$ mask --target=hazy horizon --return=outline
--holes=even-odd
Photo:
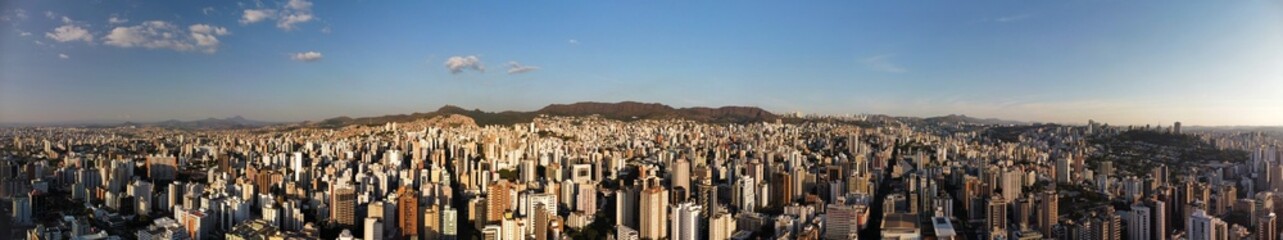
[[[1224,2],[1035,2],[1013,1],[959,2],[876,2],[830,1],[803,4],[757,1],[727,3],[711,2],[414,2],[393,4],[355,1],[328,2],[300,0],[226,2],[161,1],[95,2],[15,0],[0,3],[0,123],[48,123],[94,121],[147,122],[232,117],[278,122],[316,121],[339,116],[361,117],[433,111],[445,104],[487,111],[531,111],[550,104],[635,101],[682,107],[756,106],[775,113],[858,114],[927,117],[952,114],[1033,122],[1084,123],[1089,119],[1119,125],[1171,124],[1178,121],[1188,126],[1283,126],[1283,43],[1283,3],[1270,1]]]

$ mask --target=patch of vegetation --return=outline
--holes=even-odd
[[[1245,151],[1229,149],[1218,149],[1210,143],[1194,135],[1189,135],[1147,130],[1131,130],[1112,136],[1099,136],[1088,141],[1097,148],[1096,152],[1088,156],[1087,163],[1094,166],[1103,161],[1112,161],[1118,171],[1138,176],[1142,176],[1160,165],[1168,165],[1177,175],[1197,166],[1223,162],[1234,163],[1240,163],[1248,161],[1248,155]]]

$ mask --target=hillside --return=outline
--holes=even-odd
[[[1100,161],[1113,161],[1117,170],[1138,175],[1142,175],[1160,164],[1169,165],[1176,173],[1183,173],[1188,167],[1222,163],[1240,163],[1248,161],[1248,155],[1245,151],[1226,149],[1219,149],[1205,140],[1193,135],[1144,130],[1129,130],[1116,135],[1099,136],[1088,140],[1098,150],[1088,156],[1088,163],[1092,165]]]
[[[759,108],[733,106],[714,108],[700,107],[678,108],[656,103],[623,102],[617,103],[581,102],[572,104],[555,104],[530,112],[507,111],[501,112],[486,112],[478,109],[468,110],[448,104],[432,112],[380,116],[376,117],[353,118],[345,116],[323,120],[312,124],[313,126],[331,128],[352,125],[376,125],[391,122],[405,122],[454,114],[471,118],[479,125],[504,125],[531,122],[538,115],[561,116],[585,116],[596,115],[609,119],[628,121],[650,119],[685,119],[709,123],[745,123],[773,121],[781,117]]]

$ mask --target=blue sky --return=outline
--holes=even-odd
[[[801,3],[772,1],[514,1],[392,1],[53,1],[13,0],[0,3],[0,122],[121,121],[185,120],[234,116],[277,121],[317,120],[338,116],[365,116],[430,111],[447,104],[486,110],[533,110],[548,104],[587,101],[642,101],[684,106],[752,105],[772,111],[834,114],[855,113],[930,116],[954,113],[1032,121],[1079,123],[1092,119],[1118,124],[1263,125],[1283,125],[1283,3],[1273,1],[813,1]]]

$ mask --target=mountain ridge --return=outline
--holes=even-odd
[[[323,120],[311,125],[319,127],[339,127],[358,124],[371,125],[393,122],[404,122],[454,114],[473,118],[478,125],[503,125],[529,122],[540,115],[561,116],[586,116],[597,115],[604,118],[625,121],[649,119],[685,119],[702,122],[715,123],[744,123],[773,121],[782,117],[757,107],[735,106],[725,106],[716,108],[702,107],[676,108],[658,103],[645,103],[629,101],[615,103],[595,102],[580,102],[569,104],[551,104],[537,110],[525,112],[518,111],[486,112],[479,109],[468,110],[455,105],[445,105],[432,112],[386,115],[382,116],[353,118],[345,116]]]

